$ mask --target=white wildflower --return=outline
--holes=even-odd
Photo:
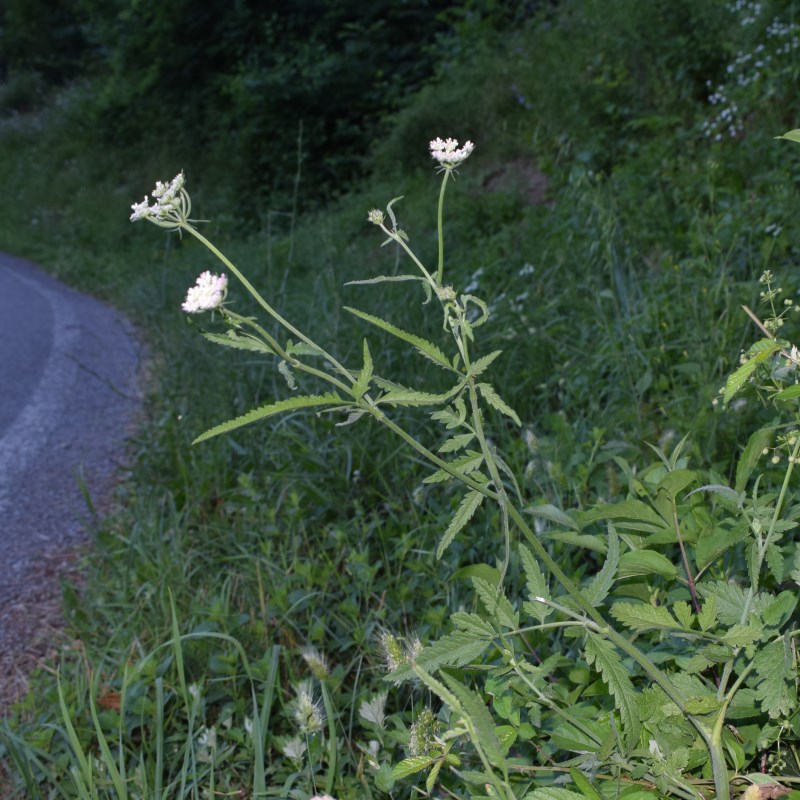
[[[460,149],[458,140],[451,138],[444,140],[437,138],[429,142],[430,154],[444,169],[452,169],[467,159],[474,149],[475,145],[470,141],[466,141]]]
[[[382,211],[376,208],[372,208],[368,213],[368,217],[367,218],[369,222],[378,225],[382,225],[384,221],[384,215]]]
[[[158,181],[151,194],[155,201],[151,206],[146,195],[141,203],[133,204],[130,219],[133,222],[144,219],[164,228],[177,229],[188,222],[191,210],[191,202],[185,187],[185,179],[182,171],[168,183]]]
[[[217,275],[205,270],[197,279],[195,286],[189,288],[182,309],[188,313],[198,313],[215,309],[219,307],[226,297],[228,280],[225,274]]]
[[[301,650],[301,655],[316,679],[323,680],[329,676],[329,667],[325,655],[315,648],[308,645]]]

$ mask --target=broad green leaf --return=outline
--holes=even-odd
[[[626,578],[640,575],[657,574],[669,580],[675,579],[678,570],[673,563],[662,554],[651,550],[638,550],[625,552],[619,559],[618,578]]]
[[[568,770],[572,780],[580,791],[581,795],[588,800],[603,800],[602,796],[592,785],[584,774],[574,767]]]
[[[575,520],[563,511],[555,506],[550,504],[544,504],[542,505],[528,506],[525,511],[533,516],[545,519],[556,524],[576,531],[581,530]]]
[[[609,532],[606,559],[602,568],[592,580],[590,584],[580,591],[591,605],[598,607],[603,603],[614,583],[619,563],[619,539],[613,527],[609,525]]]
[[[666,607],[662,606],[655,606],[643,603],[636,603],[618,602],[611,607],[611,615],[625,626],[636,631],[642,631],[654,629],[663,629],[682,630],[683,626],[675,620]]]
[[[780,391],[774,395],[772,399],[780,401],[788,401],[800,397],[800,384],[796,384]]]
[[[584,800],[588,797],[594,800],[594,796],[590,794],[589,795],[579,794],[573,791],[558,787],[540,787],[525,795],[524,800]],[[570,770],[571,774],[574,771]]]
[[[544,603],[534,600],[535,596],[550,599],[549,588],[547,582],[536,560],[528,549],[523,545],[519,545],[521,560],[526,577],[526,585],[530,599],[524,606],[525,611],[543,623],[552,612],[551,608]]]
[[[445,453],[456,452],[469,444],[475,437],[474,431],[454,436],[444,442],[438,449],[440,453]]]
[[[403,760],[393,767],[392,772],[392,776],[395,780],[402,779],[426,769],[436,763],[439,757],[420,755],[422,756],[412,756]]]
[[[484,604],[490,617],[493,617],[497,624],[513,630],[519,628],[519,614],[514,609],[511,603],[502,591],[498,591],[498,586],[490,584],[481,578],[475,577],[472,582],[476,593]]]
[[[797,705],[796,691],[794,683],[795,674],[792,649],[790,642],[783,637],[758,650],[753,660],[759,680],[756,690],[756,698],[760,703],[763,710],[773,719],[788,716]]]
[[[723,402],[727,405],[731,398],[739,391],[752,375],[758,366],[769,358],[772,354],[781,349],[781,345],[778,341],[770,339],[763,339],[756,343],[750,348],[748,360],[728,377],[723,396]]]
[[[405,331],[390,323],[368,313],[349,307],[344,308],[351,313],[415,347],[419,353],[441,367],[452,371],[451,364],[441,349],[434,344],[420,337]]]
[[[348,401],[343,400],[336,392],[321,395],[299,396],[269,404],[252,410],[244,415],[220,424],[210,429],[196,438],[192,444],[196,444],[221,434],[226,433],[252,423],[278,414],[296,410],[323,406],[334,407],[348,405]]]
[[[636,693],[626,668],[611,644],[600,636],[588,630],[585,651],[587,663],[596,667],[614,698],[615,704],[620,713],[625,739],[629,747],[633,747],[639,739],[640,724],[637,710]]]
[[[800,129],[795,129],[774,138],[779,139],[785,139],[796,142],[800,142]]]
[[[483,454],[473,450],[469,450],[449,463],[452,469],[466,475],[472,473],[481,467],[484,459]],[[441,469],[422,480],[424,484],[438,483],[451,480],[454,476],[445,469]]]
[[[694,546],[695,561],[698,568],[702,569],[717,560],[725,551],[748,538],[750,531],[746,525],[740,524],[733,528],[715,528],[710,534],[701,536]]]
[[[437,559],[441,558],[443,554],[458,532],[466,526],[476,511],[483,501],[484,495],[475,490],[471,490],[463,499],[451,521],[440,542],[437,549]]]
[[[664,491],[671,497],[677,499],[680,494],[696,479],[696,472],[686,469],[671,470],[660,480],[657,488]]]
[[[730,627],[722,636],[724,643],[733,648],[745,647],[757,641],[761,638],[762,631],[760,627],[756,627],[751,625],[742,625],[738,623]]]
[[[756,431],[751,435],[737,465],[735,487],[736,492],[740,493],[744,491],[752,473],[762,456],[763,451],[770,443],[775,433],[775,428],[767,427]]]
[[[628,499],[618,503],[598,505],[581,515],[581,520],[587,522],[599,520],[631,521],[644,523],[648,527],[636,528],[640,530],[659,530],[665,526],[666,521],[649,505],[637,499]]]
[[[249,334],[239,333],[233,330],[229,330],[226,334],[221,334],[205,332],[202,334],[204,338],[216,344],[227,347],[270,354],[275,354],[274,350],[270,347],[262,340]]]
[[[480,383],[476,385],[482,397],[489,405],[502,414],[509,417],[519,426],[521,426],[521,420],[515,411],[502,400],[491,385],[484,383]]]

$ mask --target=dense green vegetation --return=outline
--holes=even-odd
[[[478,145],[446,195],[447,283],[485,299],[492,313],[476,342],[479,356],[503,350],[488,374],[524,424],[489,413],[490,439],[515,475],[527,514],[563,571],[602,603],[628,604],[616,613],[658,665],[681,676],[694,704],[710,714],[712,693],[758,641],[774,661],[777,624],[790,624],[794,542],[771,540],[758,608],[761,640],[741,621],[729,593],[722,620],[711,619],[725,582],[755,586],[746,519],[768,520],[773,503],[788,524],[800,514],[792,492],[778,500],[792,429],[745,451],[750,435],[778,417],[751,392],[724,406],[714,400],[758,332],[739,307],[775,316],[759,304],[759,275],[771,269],[787,300],[797,297],[799,149],[773,137],[796,126],[800,43],[792,3],[595,0],[400,4],[308,1],[267,13],[245,3],[8,2],[0,32],[0,244],[40,263],[56,275],[125,309],[139,325],[151,351],[146,415],[132,441],[129,470],[87,560],[88,588],[65,595],[77,651],[62,655],[59,690],[48,672],[0,729],[0,751],[15,772],[20,797],[79,796],[91,766],[98,796],[167,797],[249,794],[306,799],[326,789],[338,799],[419,796],[433,762],[442,764],[434,797],[503,797],[480,776],[481,737],[451,736],[452,760],[435,737],[458,728],[459,715],[430,684],[384,680],[395,647],[453,640],[452,612],[469,611],[502,628],[502,616],[471,579],[492,580],[504,546],[499,512],[480,512],[437,561],[436,547],[464,492],[422,483],[430,470],[387,431],[366,421],[342,428],[332,416],[296,413],[193,446],[192,440],[212,425],[287,394],[286,380],[270,361],[213,347],[197,334],[214,323],[178,311],[198,271],[220,267],[196,241],[129,224],[130,204],[183,168],[201,227],[285,316],[357,370],[365,335],[381,375],[431,391],[444,390],[442,371],[341,309],[353,305],[440,343],[442,318],[404,285],[350,286],[346,282],[409,270],[396,244],[383,247],[365,214],[402,195],[394,210],[421,259],[435,263],[437,178],[426,145],[434,136],[470,138]],[[517,797],[552,783],[593,800],[632,791],[692,798],[713,792],[711,763],[676,717],[658,717],[666,697],[639,692],[637,739],[604,645],[537,631],[499,638],[531,670],[515,678],[499,646],[437,663],[481,695],[503,740]],[[757,668],[725,736],[723,757],[733,775],[768,772],[798,779],[795,677],[779,675],[776,701]],[[537,615],[531,565],[515,547],[505,588],[515,611]],[[652,521],[667,508],[680,523],[706,606],[692,606],[679,544]],[[762,472],[763,504],[685,493],[702,485],[738,484]],[[394,417],[434,450],[445,436],[420,409],[397,409]],[[319,732],[297,722],[309,678],[327,716]],[[647,625],[627,607],[632,599],[673,614]],[[689,666],[703,631],[717,637],[720,650]],[[402,780],[391,769],[411,755],[431,761]],[[600,503],[627,499],[648,507],[625,516]],[[231,287],[234,310],[254,314],[255,305]],[[580,724],[564,723],[553,706],[574,709]],[[663,630],[680,625],[694,634],[673,640]],[[109,766],[98,731],[104,735],[121,776]],[[790,312],[781,333],[791,342],[796,324]],[[634,680],[648,680],[633,661],[623,662]],[[630,566],[643,551],[662,559]],[[541,678],[546,700],[529,687]]]

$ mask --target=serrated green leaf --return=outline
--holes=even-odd
[[[531,600],[524,605],[525,611],[543,623],[553,610],[547,604],[534,600],[535,596],[550,599],[549,587],[538,563],[529,550],[523,545],[519,545],[520,557],[526,577],[526,587]]]
[[[203,332],[202,336],[209,341],[222,346],[238,349],[265,353],[274,355],[276,352],[263,341],[249,334],[245,334],[230,330],[224,334],[220,334],[207,332]]]
[[[469,444],[475,437],[474,431],[454,436],[444,442],[438,449],[440,453],[445,453],[456,452]]]
[[[775,433],[775,428],[767,427],[756,431],[750,436],[747,444],[737,464],[735,487],[736,492],[740,493],[744,491],[752,473],[762,456],[763,451],[770,443]]]
[[[478,383],[477,387],[482,397],[489,405],[502,414],[509,417],[519,426],[521,426],[521,422],[519,417],[515,411],[502,400],[491,385],[483,383]]]
[[[456,408],[447,407],[431,413],[431,419],[443,423],[448,430],[456,428],[460,426],[464,423],[466,416],[466,407],[459,397],[455,403]]]
[[[617,573],[619,578],[623,578],[651,574],[657,574],[669,580],[675,579],[678,570],[673,563],[662,554],[651,550],[626,551],[620,558]]]
[[[724,643],[733,648],[745,647],[759,640],[762,632],[760,628],[750,625],[742,625],[738,623],[732,626],[726,631],[722,637]]]
[[[588,664],[595,666],[614,697],[615,704],[620,713],[625,739],[629,747],[633,747],[639,739],[640,722],[637,712],[637,696],[627,670],[611,644],[595,633],[588,631],[585,649],[585,656]]]
[[[682,627],[687,630],[691,629],[694,618],[691,606],[685,601],[676,601],[672,607],[672,612]]]
[[[717,618],[716,602],[714,596],[709,596],[702,605],[700,611],[697,616],[698,624],[701,630],[705,632],[711,630],[716,624]]]
[[[659,482],[657,489],[665,492],[672,498],[677,499],[680,494],[696,479],[696,471],[685,469],[678,469],[667,472]]]
[[[750,531],[747,525],[739,524],[732,528],[716,528],[709,534],[700,536],[694,547],[695,562],[699,570],[716,561],[726,551],[740,542],[748,538]]]
[[[490,763],[495,767],[504,768],[506,763],[503,749],[496,735],[494,723],[488,710],[486,703],[481,696],[444,671],[441,678],[461,705],[463,711],[470,719],[477,735],[476,737]]]
[[[586,522],[601,520],[612,520],[620,522],[630,521],[644,523],[646,527],[636,529],[654,532],[664,527],[666,522],[651,506],[639,500],[631,498],[618,503],[598,505],[581,515],[581,521]]]
[[[468,374],[473,378],[477,377],[489,367],[497,357],[503,353],[500,349],[485,356],[479,358],[472,362],[469,369]]]
[[[280,401],[254,409],[241,416],[218,425],[210,429],[196,438],[192,443],[195,444],[272,416],[290,411],[323,406],[336,407],[348,405],[348,401],[343,400],[336,392],[321,395],[299,396]]]
[[[758,650],[753,660],[759,680],[756,690],[756,698],[760,703],[763,710],[773,719],[788,716],[797,705],[796,690],[794,684],[794,671],[791,644],[783,637]]]
[[[728,377],[723,396],[723,403],[727,405],[732,397],[744,386],[759,365],[769,358],[773,353],[781,349],[781,344],[775,340],[765,339],[755,343],[748,352],[752,353],[747,361],[743,364],[733,373]]]
[[[741,587],[737,584],[720,581],[707,581],[698,586],[698,592],[705,598],[714,600],[716,617],[723,625],[730,626],[740,622],[744,611],[745,603],[745,594]]]
[[[437,761],[437,757],[421,755],[422,756],[413,756],[405,759],[393,767],[392,772],[392,777],[396,780],[402,779],[431,767]]]
[[[465,475],[471,474],[482,466],[484,459],[483,454],[473,450],[469,450],[464,454],[449,462],[451,468]],[[454,476],[445,470],[441,469],[422,480],[424,484],[438,483],[451,480]]]
[[[452,614],[450,618],[451,622],[459,629],[476,637],[490,640],[496,635],[496,631],[490,622],[480,615],[473,613],[461,611],[457,611]]]
[[[511,603],[502,591],[498,591],[497,587],[480,578],[476,577],[472,580],[474,589],[486,608],[489,616],[494,618],[498,624],[513,630],[519,627],[519,614],[514,609]]]
[[[484,495],[475,490],[471,490],[462,500],[458,508],[442,538],[437,549],[437,558],[440,559],[442,555],[459,531],[465,527],[483,501]]]
[[[453,392],[458,391],[458,387],[454,387],[453,391],[442,394],[436,394],[417,390],[409,388],[403,388],[393,389],[383,394],[377,399],[376,404],[387,404],[404,407],[420,407],[438,405],[446,401],[452,396]]]
[[[427,670],[433,672],[443,666],[462,667],[479,659],[486,649],[491,645],[496,632],[477,632],[473,630],[458,630],[440,637],[434,642],[424,648],[417,658],[417,663]]]
[[[346,310],[360,318],[415,347],[419,353],[439,366],[452,371],[452,366],[443,352],[434,344],[416,335],[409,333],[390,323],[378,317],[350,307],[345,307]]]
[[[606,559],[602,568],[587,586],[580,591],[591,605],[598,607],[603,603],[613,585],[619,564],[619,539],[613,527],[609,526],[609,530]]]
[[[784,559],[782,549],[775,544],[771,543],[767,546],[765,557],[769,570],[777,583],[781,583],[783,579],[784,563]]]
[[[672,616],[665,606],[655,606],[643,603],[625,603],[615,603],[611,608],[611,615],[625,626],[633,630],[642,631],[656,629],[664,629],[681,630],[682,626]]]
[[[373,375],[373,362],[366,338],[363,341],[363,354],[364,364],[355,383],[352,388],[353,395],[356,401],[360,400],[363,395],[368,391]]]

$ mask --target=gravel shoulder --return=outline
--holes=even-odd
[[[0,253],[0,424],[0,715],[27,687],[26,675],[56,653],[64,640],[61,612],[61,580],[77,576],[79,550],[87,544],[92,520],[86,495],[100,512],[107,502],[124,461],[126,437],[141,406],[140,382],[146,353],[124,315],[89,296],[68,288],[28,261]]]

